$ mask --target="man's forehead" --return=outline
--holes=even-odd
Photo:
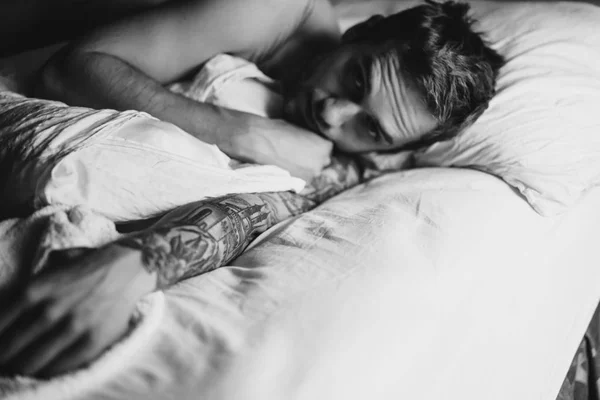
[[[397,52],[387,51],[385,52],[375,52],[372,57],[370,65],[370,77],[372,90],[369,97],[372,104],[372,112],[376,114],[385,130],[397,141],[409,141],[419,139],[422,135],[435,128],[436,123],[435,119],[429,112],[416,86],[402,67],[400,57]]]

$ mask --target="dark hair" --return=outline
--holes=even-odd
[[[467,15],[470,8],[468,4],[451,1],[440,3],[430,0],[426,0],[425,4],[408,9],[387,17],[378,15],[349,29],[344,35],[344,42],[366,42],[382,44],[398,53],[404,73],[415,82],[421,92],[430,111],[438,121],[438,126],[417,143],[422,146],[441,140],[449,139],[474,122],[488,106],[490,100],[495,93],[495,84],[499,69],[504,63],[503,58],[495,51],[489,47],[480,34],[472,29],[473,19]]]

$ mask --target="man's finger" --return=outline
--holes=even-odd
[[[15,321],[0,337],[0,342],[3,346],[0,350],[0,364],[7,362],[27,346],[52,328],[62,316],[62,312],[56,308],[46,303],[37,306],[30,310],[28,310]]]
[[[59,357],[40,372],[37,376],[44,377],[54,376],[81,367],[97,358],[108,348],[125,335],[128,331],[128,324],[124,324],[118,328],[102,333],[95,330],[95,334],[88,330],[88,335],[83,335],[68,349],[63,352]]]
[[[63,352],[60,356],[55,358],[52,362],[48,364],[42,369],[36,373],[36,376],[43,378],[48,378],[72,371],[94,360],[101,353],[103,349],[95,346],[89,334],[85,334],[80,337],[67,348]]]
[[[50,363],[63,352],[79,340],[83,334],[79,332],[70,317],[65,317],[55,326],[46,333],[13,357],[7,365],[6,369],[10,372],[26,375],[33,375]]]
[[[27,298],[26,292],[24,292],[14,296],[4,303],[0,312],[0,336],[30,307],[35,304],[35,300]]]

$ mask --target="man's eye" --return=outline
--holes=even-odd
[[[354,77],[353,76],[354,82],[354,87],[357,91],[358,93],[362,93],[364,89],[364,78],[362,72],[358,67],[357,70]]]
[[[381,141],[381,137],[378,124],[375,122],[373,118],[367,116],[366,121],[366,126],[369,137],[375,142],[377,143]]]
[[[350,91],[351,95],[353,101],[359,101],[363,96],[365,88],[365,83],[363,71],[358,63],[352,63],[347,78]]]

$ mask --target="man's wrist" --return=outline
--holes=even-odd
[[[219,139],[217,143],[220,149],[231,157],[248,162],[263,163],[264,155],[263,157],[265,142],[260,134],[261,130],[260,124],[265,122],[263,117],[240,112],[233,112],[232,115],[228,115],[223,120],[228,122],[222,125],[224,130],[219,133]],[[227,113],[228,109],[223,112]]]

